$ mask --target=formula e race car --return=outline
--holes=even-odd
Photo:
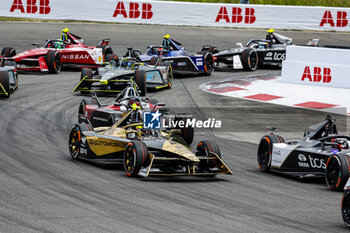
[[[82,38],[67,31],[69,29],[63,29],[65,37],[60,39],[48,39],[43,47],[39,47],[39,44],[32,44],[38,47],[17,54],[14,48],[7,47],[2,49],[1,56],[6,60],[11,60],[16,62],[18,70],[33,71],[47,71],[50,73],[59,73],[62,66],[85,67],[95,68],[100,66],[105,59],[105,55],[113,53],[112,48],[108,45],[110,40],[109,39],[105,39],[100,42],[98,46],[94,47],[85,45]]]
[[[69,150],[73,159],[79,158],[103,164],[118,163],[124,164],[126,175],[135,177],[139,176],[143,177],[154,176],[192,175],[205,176],[214,176],[218,174],[233,174],[221,159],[221,155],[219,147],[214,141],[208,140],[199,142],[195,151],[192,151],[189,146],[193,139],[193,134],[189,133],[193,128],[186,127],[187,122],[183,121],[184,127],[180,129],[173,129],[167,130],[159,128],[147,128],[144,121],[145,114],[151,114],[150,118],[159,119],[161,115],[159,111],[155,112],[147,112],[142,109],[142,99],[139,100],[141,104],[136,107],[134,106],[126,111],[118,121],[110,127],[100,127],[94,128],[88,121],[84,123],[74,125],[69,136]],[[164,106],[159,103],[154,106]],[[192,139],[187,136],[192,134]]]
[[[333,190],[342,190],[348,181],[350,159],[348,154],[350,154],[348,140],[350,140],[350,136],[338,134],[334,118],[327,116],[325,121],[309,127],[302,139],[298,140],[285,141],[276,131],[275,128],[269,128],[269,133],[261,138],[257,154],[257,159],[260,170],[264,172],[272,171],[299,178],[318,177],[325,177],[328,187]]]
[[[148,65],[141,62],[135,58],[127,57],[120,59],[112,60],[104,66],[99,68],[95,71],[88,69],[83,69],[81,73],[81,79],[79,83],[73,91],[79,91],[83,93],[92,91],[94,92],[117,93],[124,89],[128,84],[129,82],[136,83],[143,97],[146,93],[146,89],[149,88],[157,89],[166,88],[171,88],[172,84],[173,76],[172,68],[169,64],[158,62],[154,65]]]
[[[142,105],[142,109],[148,111],[157,110],[161,108],[156,105],[159,102],[156,100],[143,97],[140,97],[138,92],[133,87],[129,86],[124,89],[111,104],[102,105],[94,92],[90,98],[86,98],[82,100],[79,106],[78,115],[78,123],[88,122],[95,128],[105,126],[112,126],[117,121],[121,119],[127,110],[133,107]]]
[[[14,62],[10,61],[2,60],[0,62],[0,97],[2,97],[9,98],[12,92],[14,92],[18,87],[18,75]]]
[[[163,41],[162,45],[149,45],[146,53],[139,56],[143,62],[149,62],[150,64],[154,64],[158,57],[162,57],[163,60],[171,62],[174,73],[194,73],[199,74],[210,75],[213,70],[213,57],[210,51],[199,51],[198,53],[194,54],[186,52],[182,44],[169,37],[171,36],[167,35],[163,37]]]
[[[202,48],[201,52],[212,52],[214,57],[214,63],[215,69],[223,69],[227,68],[234,69],[243,69],[247,71],[254,71],[258,67],[274,66],[281,67],[282,65],[282,61],[285,60],[286,54],[286,46],[292,44],[292,39],[282,35],[275,33],[273,29],[267,31],[266,39],[250,39],[244,48],[242,43],[236,43],[239,47],[226,50],[220,51],[214,46],[207,45]]]

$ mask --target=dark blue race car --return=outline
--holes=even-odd
[[[162,57],[163,61],[171,62],[173,69],[174,73],[194,73],[199,74],[210,75],[213,70],[214,66],[214,60],[211,52],[205,51],[200,51],[197,53],[189,53],[185,51],[181,43],[171,39],[169,35],[163,36],[163,41],[162,45],[154,45],[148,46],[148,49],[146,53],[139,56],[142,61],[150,63],[151,65],[156,63],[159,57]]]

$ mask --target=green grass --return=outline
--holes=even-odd
[[[249,0],[251,5],[252,4],[258,4],[279,5],[291,5],[310,6],[319,6],[340,7],[350,7],[350,0]],[[202,2],[221,3],[238,3],[241,1],[237,0],[171,0],[174,1],[195,2]]]

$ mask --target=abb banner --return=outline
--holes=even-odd
[[[110,22],[174,25],[209,26],[252,28],[298,29],[305,30],[319,30],[350,31],[350,8],[307,7],[295,6],[248,5],[242,4],[231,4],[209,3],[158,1],[131,1],[105,0],[101,1],[89,0],[80,1],[76,0],[1,0],[0,11],[0,16],[47,19],[66,20],[80,20]]]
[[[286,59],[282,64],[282,82],[330,87],[350,88],[350,80],[349,76],[350,70],[350,66],[348,59],[350,56],[350,49],[340,49],[316,47],[296,46],[287,46]]]

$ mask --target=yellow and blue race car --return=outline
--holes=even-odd
[[[168,63],[159,61],[153,65],[146,64],[140,61],[139,59],[131,57],[126,57],[119,59],[107,58],[111,61],[95,71],[91,69],[83,69],[81,72],[81,80],[72,92],[79,91],[82,93],[96,92],[113,93],[119,93],[131,84],[140,91],[141,96],[146,95],[147,88],[154,89],[171,88],[173,79],[173,74],[171,65]]]

